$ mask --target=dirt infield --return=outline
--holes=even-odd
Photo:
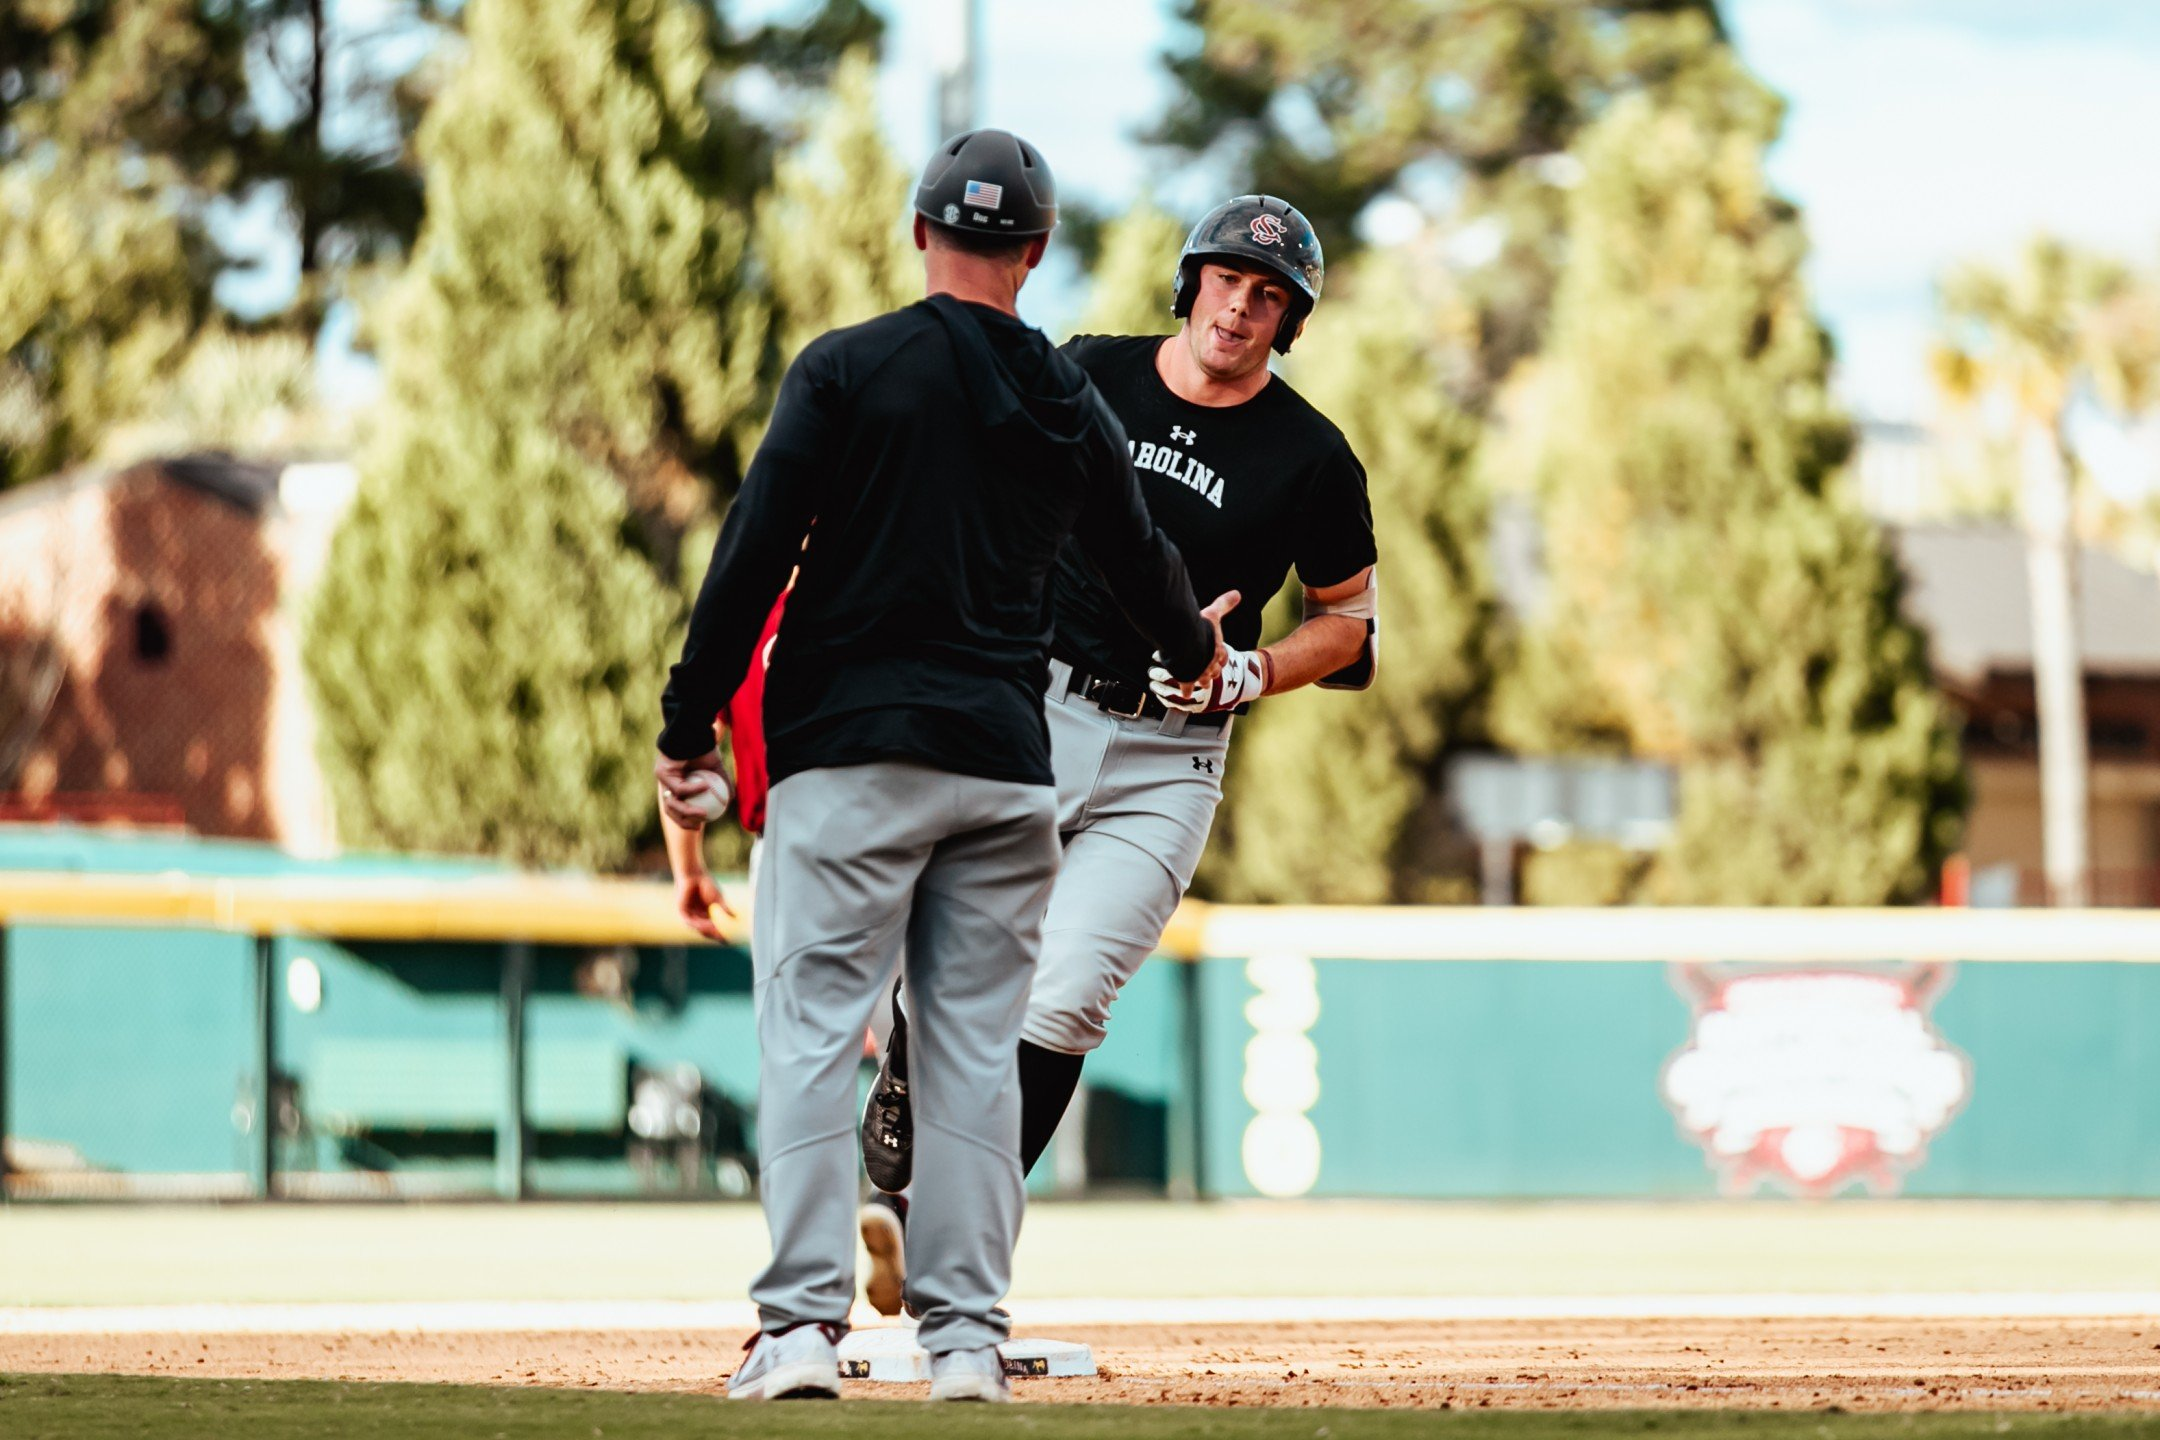
[[[2160,1409],[2160,1320],[1821,1321],[1821,1320],[1483,1321],[1096,1327],[1061,1331],[1093,1345],[1102,1374],[1095,1380],[1021,1382],[1020,1398],[1086,1403],[1567,1409],[1658,1407],[2037,1410]],[[0,1372],[114,1373],[257,1379],[395,1380],[564,1388],[716,1392],[737,1360],[739,1337],[711,1331],[692,1332],[282,1335],[0,1335]],[[911,1387],[855,1384],[851,1394],[900,1397]]]

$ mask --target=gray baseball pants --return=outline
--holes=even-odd
[[[760,1047],[759,1145],[762,1194],[773,1258],[751,1287],[766,1331],[810,1321],[845,1324],[854,1300],[858,1160],[856,1079],[866,1025],[883,996],[903,938],[913,1043],[910,1074],[919,1211],[907,1229],[907,1294],[921,1318],[920,1343],[932,1353],[994,1345],[1009,1337],[1009,1321],[1001,1310],[1023,1208],[1016,1050],[1040,943],[1040,923],[1059,858],[1053,789],[957,775],[910,763],[885,762],[799,772],[772,789],[753,909],[754,1003]]]
[[[1042,949],[1022,1034],[1030,1044],[1065,1054],[1086,1054],[1101,1046],[1114,998],[1154,951],[1201,858],[1221,796],[1231,722],[1195,726],[1182,713],[1154,719],[1121,719],[1068,692],[1072,671],[1062,662],[1052,661],[1046,699],[1063,855],[1044,922]]]

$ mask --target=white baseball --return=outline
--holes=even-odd
[[[690,774],[677,796],[678,803],[694,811],[706,822],[718,821],[726,817],[731,797],[729,787],[723,777],[701,771]]]

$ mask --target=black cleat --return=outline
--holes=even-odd
[[[876,1188],[890,1195],[906,1191],[912,1176],[912,1119],[906,1081],[892,1076],[889,1059],[881,1067],[869,1093],[860,1128],[860,1146],[867,1175]]]
[[[900,1315],[904,1305],[905,1267],[905,1227],[908,1201],[898,1196],[875,1192],[862,1206],[859,1213],[859,1230],[871,1263],[865,1289],[867,1300],[878,1313],[888,1316]]]

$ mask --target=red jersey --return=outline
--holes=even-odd
[[[764,682],[789,591],[784,590],[774,604],[761,633],[753,662],[720,718],[728,725],[741,824],[753,835],[763,834],[768,782],[763,714]]]

